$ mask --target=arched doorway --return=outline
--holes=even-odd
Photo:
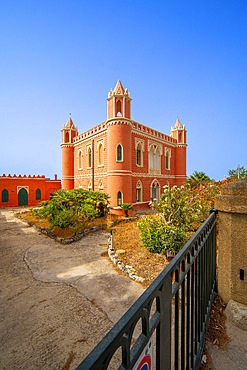
[[[28,193],[26,189],[25,188],[21,188],[18,193],[18,206],[24,206],[28,205]]]

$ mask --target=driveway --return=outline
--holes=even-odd
[[[98,232],[87,236],[75,243],[64,246],[38,232],[14,216],[14,210],[2,209],[0,213],[0,267],[1,273],[0,296],[0,346],[1,350],[0,363],[0,369],[21,369],[25,370],[46,369],[63,369],[66,363],[71,362],[70,369],[74,369],[130,306],[143,293],[143,288],[123,275],[119,275],[114,269],[111,262],[105,257],[107,249],[108,233]]]

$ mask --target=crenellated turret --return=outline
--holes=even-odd
[[[107,102],[108,100],[108,119],[114,118],[117,117],[121,117],[130,119],[131,117],[131,100],[130,95],[127,88],[125,90],[123,87],[120,80],[118,80],[114,90],[111,89],[108,95]]]
[[[111,202],[114,207],[122,203],[132,203],[132,156],[132,137],[131,135],[132,129],[130,109],[130,104],[131,100],[128,89],[124,89],[119,79],[113,91],[111,89],[107,99],[108,103],[107,138],[107,151],[109,154],[108,158],[107,181],[107,185],[108,191],[112,198]]]
[[[177,117],[174,127],[171,127],[171,129],[170,136],[175,139],[176,139],[178,144],[186,144],[186,129],[184,124],[183,126],[178,118]]]
[[[187,132],[184,124],[183,126],[178,118],[177,119],[173,128],[172,126],[171,129],[170,136],[177,141],[177,145],[175,148],[175,164],[174,168],[175,172],[176,184],[179,186],[185,183],[186,181],[186,153],[187,141],[186,134]]]
[[[61,145],[62,151],[62,188],[65,189],[69,190],[74,188],[74,148],[73,141],[74,137],[78,135],[78,131],[76,127],[75,127],[71,118],[72,117],[70,117],[67,122],[62,128],[61,133],[62,131],[62,141]]]

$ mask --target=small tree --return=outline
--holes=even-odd
[[[238,168],[237,169],[233,169],[228,171],[228,178],[231,179],[235,180],[239,178],[244,179],[246,179],[247,181],[247,168],[246,170],[244,166],[238,166]]]
[[[138,224],[141,234],[141,239],[143,243],[149,250],[161,253],[165,250],[174,250],[178,251],[185,243],[187,239],[187,235],[195,231],[208,216],[210,210],[214,204],[214,199],[220,190],[220,186],[214,182],[207,182],[203,184],[199,184],[195,187],[191,187],[189,183],[179,188],[176,186],[171,187],[167,186],[164,187],[164,192],[161,197],[159,202],[153,202],[152,207],[157,213],[156,217],[145,218]]]
[[[125,217],[128,217],[128,211],[132,209],[133,208],[131,204],[129,203],[123,203],[121,206],[121,207],[124,211],[125,215]]]
[[[187,183],[192,187],[197,187],[201,185],[209,182],[212,181],[209,176],[208,176],[203,172],[201,172],[195,171],[191,176],[187,178]]]

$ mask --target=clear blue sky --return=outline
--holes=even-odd
[[[247,167],[247,0],[231,0],[128,0],[122,1],[90,0],[0,0],[0,125],[1,129],[0,162],[0,174],[43,174],[51,178],[55,172],[61,179],[61,128],[66,122],[70,114],[80,133],[106,119],[106,96],[120,78],[124,87],[129,89],[132,99],[132,119],[168,134],[177,117],[187,126],[188,136],[187,172],[190,176],[195,171],[202,171],[216,180],[220,179],[239,164]]]

